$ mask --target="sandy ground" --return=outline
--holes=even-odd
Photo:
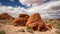
[[[51,31],[42,32],[34,31],[34,33],[24,32],[16,32],[22,28],[24,29],[24,27],[16,27],[12,25],[5,25],[1,28],[6,31],[6,34],[56,34],[55,31],[57,30],[53,28]]]

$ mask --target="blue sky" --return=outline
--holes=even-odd
[[[14,1],[10,0],[0,0],[1,5],[5,6],[9,6],[16,7],[17,6],[18,8],[18,6],[27,8],[27,6],[22,4],[17,0],[12,0]],[[48,0],[45,2],[50,1]]]
[[[9,6],[16,7],[17,6],[26,7],[26,6],[21,4],[18,0],[10,1],[12,0],[0,0],[1,5],[5,6]]]

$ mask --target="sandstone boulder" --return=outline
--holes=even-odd
[[[14,23],[18,26],[25,26],[27,21],[28,21],[29,15],[24,14],[20,14],[18,18],[17,18],[12,21],[13,25]]]
[[[31,16],[30,17],[27,22],[26,25],[26,26],[30,26],[30,27],[34,29],[32,30],[43,31],[47,31],[50,27],[50,26],[45,24],[45,23],[41,17],[39,13],[36,13]]]

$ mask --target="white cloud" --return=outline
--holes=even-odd
[[[18,18],[18,15],[22,13],[23,14],[25,10],[26,9],[19,7],[15,7],[17,8],[10,6],[0,6],[0,14],[4,13],[5,12],[12,16],[16,18],[17,16]],[[23,12],[23,10],[24,10],[24,11]]]
[[[34,6],[40,5],[44,3],[46,1],[48,0],[46,0],[20,0],[18,1],[24,5],[31,6],[31,5]],[[60,0],[49,0],[50,1],[60,1]]]
[[[51,1],[53,2],[49,2],[42,5],[33,7],[29,9],[28,10],[28,14],[30,15],[34,13],[40,13],[42,18],[46,18],[53,19],[60,19],[60,1]],[[58,9],[56,8],[59,7]]]
[[[45,0],[19,0],[23,5],[27,5],[28,6],[33,5],[34,6],[38,5],[43,4]]]

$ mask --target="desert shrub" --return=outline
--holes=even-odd
[[[7,33],[3,30],[0,30],[0,34],[5,34]]]
[[[27,31],[31,33],[33,33],[33,29],[29,26],[27,26]]]

